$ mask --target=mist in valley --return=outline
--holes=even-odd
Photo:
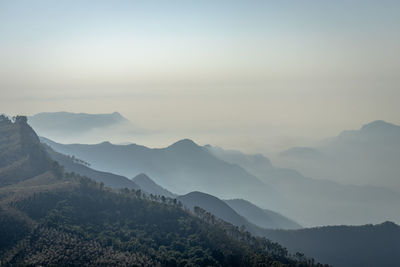
[[[0,4],[0,186],[0,266],[317,266],[362,267],[399,266],[400,240],[400,119],[399,115],[400,83],[400,2],[394,1],[206,1],[50,1],[2,0]]]

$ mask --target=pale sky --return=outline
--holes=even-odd
[[[202,145],[208,143],[250,152],[262,152],[277,151],[295,145],[305,145],[314,140],[336,135],[342,130],[359,128],[363,124],[379,118],[400,125],[399,101],[400,97],[400,1],[319,1],[248,1],[191,0],[173,1],[40,1],[0,0],[0,113],[30,115],[44,111],[63,111],[97,113],[119,112],[141,128],[157,132],[146,139],[132,137],[132,142],[140,141],[146,145],[163,146],[182,138],[191,138]]]

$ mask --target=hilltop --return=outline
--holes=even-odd
[[[252,237],[248,232],[240,231],[234,226],[216,218],[198,207],[195,214],[185,211],[176,199],[154,196],[150,198],[139,190],[129,189],[113,190],[91,180],[73,173],[65,173],[61,167],[51,159],[40,143],[36,133],[28,126],[26,117],[18,117],[14,122],[0,117],[0,138],[2,148],[11,148],[1,150],[0,197],[0,264],[5,266],[46,265],[69,266],[73,265],[88,266],[212,266],[312,266],[310,259],[291,257],[284,248],[263,238]],[[19,163],[14,166],[14,158]]]

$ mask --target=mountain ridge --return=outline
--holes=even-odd
[[[312,176],[306,176],[295,169],[276,167],[269,161],[265,162],[249,161],[252,156],[244,154],[232,157],[231,151],[219,148],[216,150],[210,146],[205,147],[216,156],[229,162],[237,164],[250,173],[274,186],[274,188],[287,198],[289,203],[290,210],[275,209],[271,207],[265,207],[263,208],[275,210],[287,217],[294,219],[302,225],[307,227],[319,225],[354,224],[362,224],[366,222],[377,223],[389,219],[395,221],[400,221],[398,214],[392,204],[400,201],[400,194],[391,189],[370,185],[348,185],[325,179],[317,179]],[[329,156],[325,155],[322,157],[318,157],[319,161],[315,161],[314,166],[319,166],[321,161]]]
[[[284,248],[263,238],[255,238],[247,232],[242,232],[230,224],[220,220],[209,221],[212,216],[199,210],[195,213],[189,213],[180,207],[178,202],[164,197],[150,198],[139,190],[129,189],[113,190],[88,178],[72,173],[65,173],[60,166],[50,159],[35,133],[26,123],[26,117],[17,117],[15,123],[0,117],[0,148],[10,144],[13,149],[1,150],[0,166],[8,166],[14,155],[35,155],[36,159],[26,169],[27,176],[21,181],[20,177],[14,175],[12,184],[0,184],[0,264],[6,266],[186,266],[254,266],[275,264],[279,266],[305,264],[310,259],[298,259],[288,254]],[[4,181],[4,172],[0,172],[0,181]],[[42,161],[49,164],[43,166],[39,165]],[[24,134],[20,135],[21,127]],[[41,153],[36,153],[39,147]]]
[[[132,180],[122,176],[106,172],[97,171],[82,163],[84,161],[77,159],[75,159],[69,156],[64,155],[60,153],[56,152],[48,146],[44,144],[46,146],[46,150],[49,155],[53,160],[58,162],[62,166],[63,166],[65,171],[69,172],[73,172],[78,174],[82,176],[85,176],[99,183],[102,183],[106,186],[116,189],[126,188],[133,189],[139,189],[139,186]]]
[[[192,191],[203,191],[222,198],[230,198],[238,196],[246,197],[247,192],[262,191],[265,196],[263,200],[275,197],[279,197],[272,186],[267,185],[256,177],[237,165],[225,162],[208,153],[206,149],[187,139],[179,141],[165,148],[149,148],[137,145],[114,145],[107,147],[103,145],[84,145],[80,144],[64,145],[46,139],[41,140],[45,142],[55,150],[64,154],[71,155],[81,158],[91,163],[93,168],[114,173],[128,177],[133,177],[140,173],[145,173],[150,177],[159,185],[168,190],[180,195],[188,193]],[[229,192],[225,189],[228,187],[232,189]]]
[[[299,229],[303,227],[291,219],[290,219],[276,212],[266,209],[262,209],[250,202],[246,200],[242,199],[232,199],[223,201],[226,203],[239,214],[245,218],[251,223],[256,225],[264,229],[288,229],[286,230],[295,229]]]
[[[317,227],[294,230],[266,230],[264,236],[287,247],[290,252],[297,251],[313,257],[318,261],[328,262],[334,266],[343,267],[385,266],[390,267],[397,267],[399,262],[394,255],[397,255],[400,250],[400,226],[392,222],[387,221],[379,224],[371,224],[356,226],[342,225]]]
[[[178,196],[177,195],[163,188],[157,184],[149,177],[145,174],[144,173],[140,173],[131,180],[136,184],[145,192],[150,194],[163,196],[171,198],[175,198]]]
[[[389,123],[382,120],[378,120],[365,124],[357,130],[343,131],[335,137],[329,138],[309,149],[316,152],[309,155],[293,153],[290,149],[283,153],[279,154],[276,158],[280,165],[285,167],[297,169],[304,175],[320,179],[330,180],[345,184],[381,186],[391,190],[395,190],[400,193],[400,182],[398,178],[400,171],[400,167],[398,163],[400,156],[400,126],[395,124]]]
[[[15,183],[17,176],[19,181],[22,181],[43,173],[47,170],[54,168],[54,163],[50,161],[50,159],[41,145],[39,139],[31,127],[27,123],[27,118],[23,116],[16,116],[14,122],[5,116],[1,115],[0,118],[0,173],[2,177],[0,184],[5,185],[9,185]]]

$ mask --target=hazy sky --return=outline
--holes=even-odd
[[[0,0],[0,112],[11,114],[32,114],[43,111],[66,111],[96,113],[120,112],[140,127],[163,133],[148,139],[146,144],[157,146],[184,137],[192,138],[201,144],[211,143],[247,151],[270,151],[307,143],[311,140],[335,135],[344,129],[353,129],[375,119],[381,119],[400,124],[399,102],[400,98],[400,1],[319,1],[231,1],[206,0],[158,1],[36,1]]]

